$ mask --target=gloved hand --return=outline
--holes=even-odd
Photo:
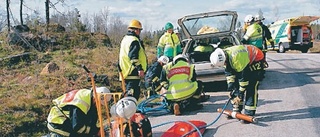
[[[274,41],[272,41],[270,42],[272,49],[273,47],[273,51],[275,46],[274,45]]]
[[[234,83],[235,82],[230,82],[227,84],[228,88],[227,86],[227,91],[231,91],[235,90]]]
[[[243,97],[244,97],[243,93],[238,90],[232,90],[234,91],[230,92],[229,98],[231,99],[231,103],[235,105],[239,105],[241,104],[239,103],[243,101]]]
[[[138,74],[140,78],[144,78],[144,74],[145,75],[143,70],[139,70],[138,73]]]

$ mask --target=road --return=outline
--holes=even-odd
[[[247,137],[287,137],[291,136],[296,137],[320,137],[320,54],[314,54],[310,53],[306,54],[296,53],[268,53],[267,58],[270,67],[267,70],[265,79],[261,83],[259,91],[259,99],[256,117],[259,122],[255,124],[242,124],[236,119],[227,120],[223,114],[217,122],[213,123],[219,114],[216,110],[224,105],[228,98],[227,95],[228,93],[224,91],[220,91],[208,92],[211,96],[209,100],[203,103],[204,107],[203,109],[195,112],[190,112],[182,116],[175,116],[170,114],[159,116],[149,116],[152,126],[157,126],[171,121],[182,120],[201,120],[211,125],[206,130],[203,136],[208,137],[246,136]],[[153,136],[157,137],[161,136],[163,132],[170,128],[174,124],[167,124],[153,129]],[[227,109],[231,109],[231,105],[229,105]]]

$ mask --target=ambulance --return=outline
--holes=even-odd
[[[297,16],[299,17],[295,17],[277,21],[273,23],[269,26],[269,29],[274,40],[275,44],[275,48],[272,48],[270,44],[268,44],[268,49],[271,50],[275,50],[279,53],[283,53],[289,50],[298,50],[302,52],[303,53],[307,53],[309,49],[313,47],[313,39],[312,30],[310,24],[312,22],[319,19],[320,17],[318,16]]]

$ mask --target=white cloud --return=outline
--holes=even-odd
[[[180,1],[174,0],[65,0],[66,5],[58,4],[56,6],[59,11],[63,12],[77,8],[79,9],[80,13],[84,13],[88,12],[90,14],[97,13],[108,7],[110,14],[120,16],[124,22],[128,22],[133,18],[141,20],[142,24],[146,24],[155,29],[160,29],[164,26],[166,22],[171,22],[176,26],[177,19],[186,15],[203,12],[225,10],[233,10],[238,12],[238,19],[241,23],[247,14],[252,14],[254,15],[258,13],[259,9],[261,9],[268,23],[275,20],[275,7],[277,7],[279,19],[287,18],[302,15],[319,15],[320,11],[320,1],[314,0],[294,0],[290,1],[272,0],[267,1],[265,0],[227,0],[229,1],[221,0],[178,0]],[[31,8],[38,10],[43,17],[44,15],[44,4],[43,0],[29,0],[24,4]],[[11,1],[11,9],[13,12],[16,19],[19,15],[19,1]],[[28,14],[32,14],[32,11],[28,11],[28,9],[24,9]],[[51,8],[51,13],[55,11]],[[57,1],[52,0],[53,4]]]

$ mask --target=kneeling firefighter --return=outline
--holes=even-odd
[[[189,63],[187,57],[181,54],[180,54],[175,57],[174,56],[173,62],[166,65],[163,70],[160,77],[161,85],[166,89],[165,93],[165,97],[166,97],[171,107],[172,112],[176,115],[181,115],[181,111],[185,111],[187,108],[193,110],[202,108],[202,104],[198,104],[201,102],[201,94],[203,90],[203,85],[201,81],[197,81],[196,76],[195,70],[195,66],[194,65]]]
[[[210,59],[211,63],[215,66],[225,66],[225,71],[228,87],[228,89],[230,92],[231,103],[233,104],[233,111],[241,113],[244,104],[244,114],[251,116],[255,116],[258,98],[258,92],[259,80],[263,77],[262,74],[264,62],[264,55],[262,51],[258,48],[252,45],[237,45],[239,46],[234,46],[223,49],[218,48],[211,54]],[[242,103],[245,99],[245,104]],[[246,120],[241,122],[246,123]]]
[[[47,119],[48,123],[47,126],[50,132],[50,137],[71,137],[92,136],[100,136],[99,127],[96,126],[97,124],[98,117],[96,105],[96,99],[94,99],[93,90],[87,89],[81,89],[79,90],[73,90],[53,100],[54,106],[50,109],[49,115]],[[105,87],[99,87],[96,89],[97,93],[110,93],[109,89]],[[101,103],[105,101],[102,100]]]

